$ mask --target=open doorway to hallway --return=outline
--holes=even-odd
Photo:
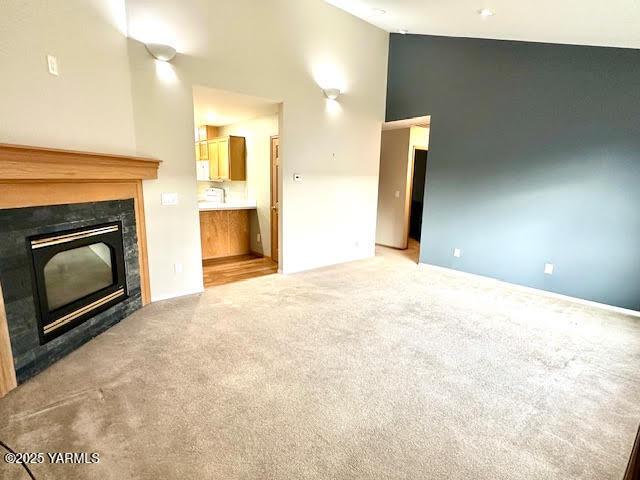
[[[279,159],[279,119],[280,103],[273,101],[195,85],[193,92],[195,135],[195,158],[197,170],[198,212],[200,220],[200,233],[204,286],[210,287],[274,273],[278,271],[279,249],[279,215],[280,201],[277,168],[274,175],[274,165]],[[274,158],[274,141],[276,146]]]
[[[421,240],[424,199],[426,180],[426,171],[427,165],[428,149],[414,147],[413,152],[413,169],[411,183],[411,199],[409,219],[408,248],[416,251],[419,256],[419,245]]]
[[[378,245],[404,250],[407,257],[417,263],[419,259],[424,198],[426,186],[426,172],[431,116],[425,116],[386,123],[382,126],[376,240]]]

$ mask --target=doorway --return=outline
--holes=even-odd
[[[427,152],[429,148],[431,117],[426,116],[384,123],[382,127],[381,140],[376,238],[376,244],[382,247],[389,247],[403,251],[403,256],[418,264],[421,236],[422,216],[426,178]]]
[[[409,225],[409,241],[414,240],[420,243],[421,235],[425,188],[426,180],[426,172],[428,151],[423,149],[414,149],[413,175],[411,185],[411,201]]]
[[[424,203],[428,150],[414,147],[413,152],[413,157],[409,187],[409,197],[410,201],[406,242],[407,248],[407,254],[414,262],[419,263],[420,249]]]
[[[193,89],[196,183],[194,187],[197,195],[204,285],[210,287],[275,273],[278,269],[277,258],[282,256],[278,248],[278,194],[280,102],[196,85]],[[275,160],[276,172],[272,171]]]

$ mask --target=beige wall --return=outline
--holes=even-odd
[[[129,68],[125,35],[126,21],[123,0],[23,0],[0,2],[0,142],[124,154],[136,154]],[[58,57],[59,77],[48,74],[46,58],[49,53]]]
[[[256,201],[257,209],[255,213],[251,215],[251,251],[268,256],[271,256],[270,199],[270,183],[271,179],[270,160],[271,137],[278,135],[279,121],[278,115],[274,115],[252,119],[221,128],[221,135],[234,135],[246,137],[246,167],[247,171],[246,194],[248,198]],[[256,241],[258,232],[261,236],[261,242]]]
[[[193,137],[192,85],[201,85],[271,99],[284,104],[280,117],[282,174],[281,270],[292,272],[374,255],[380,131],[385,105],[388,34],[319,0],[130,0],[126,2],[129,40],[123,35],[123,0],[27,0],[1,3],[0,26],[0,141],[5,142],[153,156],[163,161],[158,179],[144,184],[152,296],[154,300],[202,290],[202,278]],[[172,41],[180,52],[171,64],[155,63],[140,41]],[[318,83],[328,86],[340,85],[345,92],[338,103],[328,104]],[[46,72],[46,53],[58,55],[61,76],[53,77]],[[180,205],[160,206],[161,192],[178,192]],[[293,183],[293,173],[303,174],[303,183]]]
[[[158,30],[149,24],[166,25],[163,31],[176,38],[180,53],[168,67],[174,75],[160,76],[143,45],[132,39],[129,43],[137,144],[140,153],[163,159],[159,180],[145,183],[152,293],[155,299],[198,290],[202,283],[193,151],[192,85],[200,85],[283,102],[280,120],[282,175],[281,270],[292,272],[374,255],[380,128],[384,116],[388,34],[319,0],[225,1],[184,0],[127,1],[130,35],[141,40],[153,39]],[[317,82],[328,77],[336,77],[331,83],[342,84],[345,93],[337,104],[328,105]],[[173,207],[160,207],[160,192],[178,192],[181,204]],[[302,183],[293,183],[293,173],[304,175]],[[174,273],[175,262],[183,265],[182,273]]]
[[[414,126],[406,128],[382,131],[380,163],[379,187],[376,238],[376,243],[383,245],[402,249],[407,248],[408,222],[411,204],[411,193],[413,157],[414,148],[427,149],[429,140],[429,128]]]

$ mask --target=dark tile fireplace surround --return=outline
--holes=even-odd
[[[0,210],[0,278],[17,379],[21,383],[120,321],[142,306],[134,203],[131,199],[97,202],[8,209]]]

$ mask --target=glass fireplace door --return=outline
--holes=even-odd
[[[36,304],[40,328],[40,338],[42,345],[128,297],[121,221],[107,224],[93,225],[85,228],[55,232],[50,234],[30,237],[29,242],[32,254]]]

